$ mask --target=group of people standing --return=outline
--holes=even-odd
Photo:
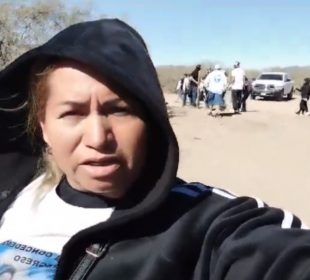
[[[206,75],[202,77],[200,81],[198,79],[199,73],[201,69],[201,65],[197,65],[190,75],[186,73],[183,78],[178,81],[177,87],[177,91],[180,98],[182,101],[184,107],[189,99],[190,105],[194,107],[199,107],[200,101],[205,101],[206,106],[209,110],[209,115],[214,116],[219,116],[226,107],[224,98],[227,90],[230,88],[232,92],[232,102],[234,113],[238,114],[246,111],[246,101],[252,89],[250,82],[245,75],[245,71],[240,66],[240,62],[236,62],[232,71],[229,80],[226,72],[222,70],[220,65],[215,65],[213,69],[209,69]]]

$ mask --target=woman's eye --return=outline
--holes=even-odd
[[[69,111],[62,113],[60,116],[60,118],[71,117],[75,117],[82,116],[82,113],[75,111]]]
[[[116,107],[112,108],[111,112],[113,115],[122,116],[128,115],[130,112],[129,113],[129,108],[125,107]]]

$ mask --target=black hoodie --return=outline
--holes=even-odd
[[[27,106],[22,106],[27,99],[29,88],[29,78],[31,67],[38,60],[43,58],[46,63],[58,58],[73,59],[90,67],[113,84],[142,103],[148,115],[156,141],[151,154],[159,156],[153,158],[152,167],[155,175],[140,183],[128,195],[131,199],[116,209],[112,216],[108,221],[86,229],[74,235],[64,247],[59,260],[55,279],[70,279],[159,280],[163,279],[190,280],[237,280],[310,279],[310,232],[302,229],[301,221],[289,213],[278,209],[270,208],[258,200],[244,197],[238,198],[222,190],[197,183],[187,184],[176,177],[178,165],[178,145],[169,121],[163,96],[155,70],[143,40],[135,30],[121,21],[104,19],[97,21],[76,24],[61,32],[45,44],[24,54],[0,73],[0,125],[1,131],[0,146],[0,218],[4,214],[17,195],[32,179],[36,172],[39,155],[38,150],[32,147],[24,130],[24,125],[27,114]]]
[[[310,80],[306,79],[304,83],[300,89],[296,89],[301,92],[301,97],[302,99],[306,99],[309,100],[310,94]]]

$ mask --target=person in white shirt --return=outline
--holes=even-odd
[[[234,65],[234,68],[231,73],[232,93],[232,98],[233,108],[235,113],[239,113],[240,111],[241,105],[242,93],[244,88],[245,80],[245,72],[240,66],[240,62],[236,62]]]
[[[183,106],[187,105],[186,104],[187,99],[189,96],[191,87],[190,89],[190,86],[191,78],[189,74],[186,73],[184,78],[182,87],[183,97]]]
[[[225,107],[224,99],[223,98],[223,94],[227,87],[227,79],[224,73],[221,69],[220,65],[215,65],[214,70],[207,77],[204,82],[205,86],[208,91],[208,98],[209,110],[209,115],[214,116],[219,116],[220,114],[220,110]]]
[[[185,76],[183,77],[177,82],[176,91],[176,92],[178,96],[176,102],[179,100],[181,100],[182,102],[183,98],[183,85]]]

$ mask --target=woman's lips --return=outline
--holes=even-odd
[[[109,159],[109,160],[89,161],[87,161],[82,165],[86,172],[90,174],[91,177],[97,178],[101,178],[108,177],[112,175],[120,168],[120,164],[119,161]]]

